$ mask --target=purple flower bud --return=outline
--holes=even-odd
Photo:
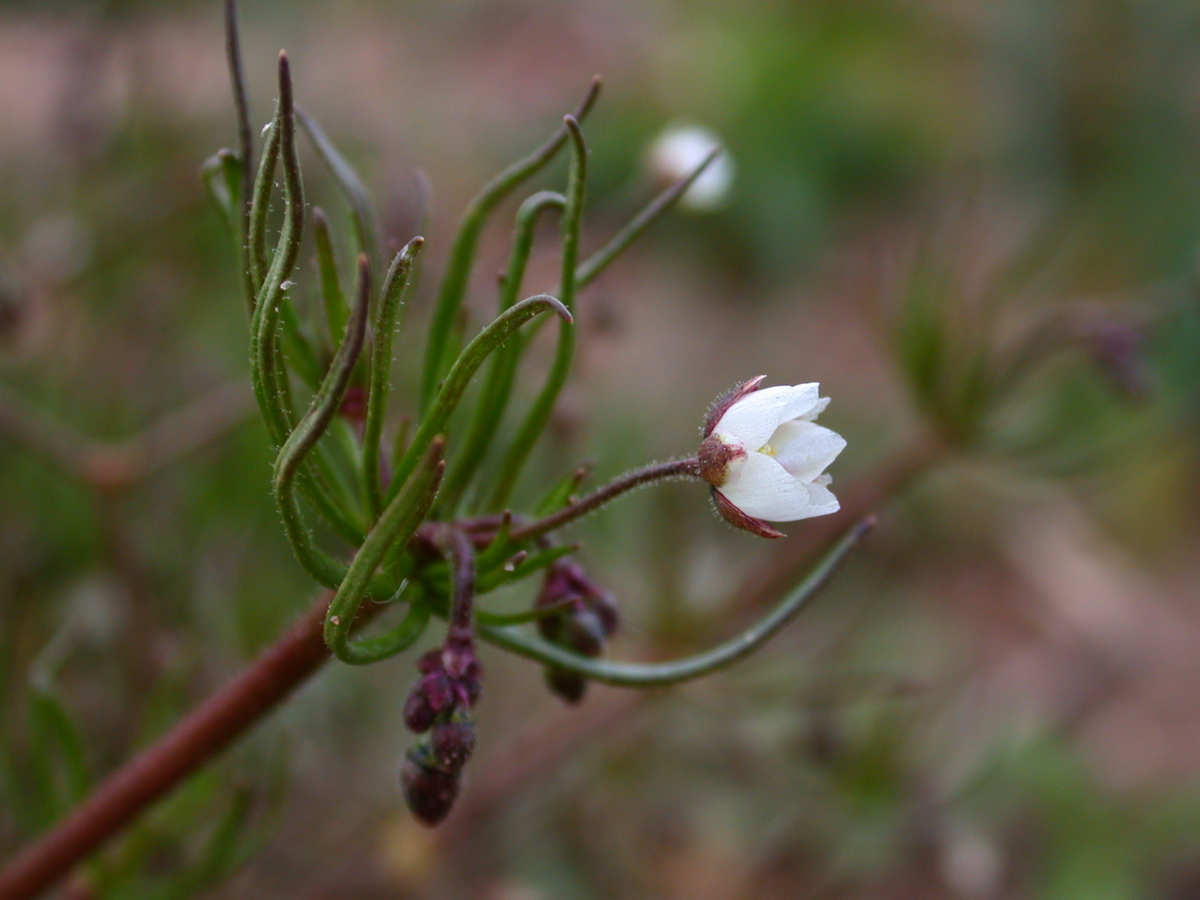
[[[585,695],[587,687],[587,680],[581,676],[563,669],[551,667],[546,667],[545,674],[547,685],[551,691],[569,704],[575,705],[581,702]]]
[[[603,638],[612,635],[618,627],[619,617],[615,603],[611,595],[597,586],[578,563],[568,560],[562,560],[548,568],[541,593],[534,604],[536,608],[568,606],[560,613],[539,619],[539,628],[545,639],[559,643],[570,643],[562,637],[564,619],[585,610],[599,617]]]
[[[460,780],[458,773],[445,771],[433,765],[428,747],[418,745],[407,752],[400,768],[400,782],[407,805],[417,819],[424,824],[431,827],[440,823],[450,811],[458,794]]]
[[[431,735],[431,746],[434,757],[439,767],[449,772],[460,772],[469,760],[473,752],[476,741],[476,729],[472,720],[464,713],[456,712],[450,721],[434,725]]]
[[[405,703],[404,718],[407,727],[416,733],[423,733],[439,721],[449,721],[449,716],[457,710],[465,710],[474,706],[482,692],[482,667],[475,656],[472,636],[452,629],[442,649],[426,652],[417,660],[417,668],[423,674],[410,691]]]
[[[563,615],[560,633],[560,643],[583,655],[592,657],[600,655],[607,634],[600,616],[590,608],[585,607],[582,609],[569,611]]]
[[[579,598],[579,592],[575,590],[573,585],[567,575],[563,562],[559,561],[549,566],[546,570],[541,591],[535,602],[535,607],[540,608],[557,605],[570,600]]]
[[[605,637],[610,636],[616,632],[619,626],[620,616],[615,601],[608,592],[600,592],[592,597],[590,605],[592,609],[601,620]]]
[[[538,619],[538,629],[546,640],[585,656],[594,657],[601,654],[605,640],[615,632],[619,623],[619,617],[613,597],[593,583],[579,563],[569,560],[560,560],[548,568],[542,590],[535,604],[536,608],[555,607],[556,611]],[[566,670],[550,667],[546,671],[546,679],[551,691],[569,703],[576,704],[582,700],[586,692],[587,680]]]
[[[428,671],[411,689],[404,708],[404,717],[407,726],[416,733],[421,733],[428,729],[436,717],[443,712],[453,707],[458,695],[453,682],[442,670]]]
[[[482,674],[482,668],[475,654],[473,637],[468,633],[464,635],[452,630],[448,636],[440,657],[442,668],[449,677],[458,680],[479,680]]]
[[[443,671],[442,656],[442,649],[435,649],[426,652],[419,657],[416,663],[417,670],[425,674],[430,674]]]
[[[554,612],[541,616],[537,621],[537,626],[542,637],[551,642],[559,643],[563,619],[575,608],[582,608],[583,604],[582,598],[575,595],[567,595],[548,602],[543,602],[540,596],[535,604],[535,608],[543,608],[549,606],[560,607]]]
[[[410,692],[406,700],[403,713],[405,723],[408,728],[415,733],[422,733],[429,729],[433,723],[437,713],[425,695],[420,689],[422,682],[418,682]]]

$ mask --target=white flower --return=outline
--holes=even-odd
[[[721,207],[728,198],[735,174],[734,164],[722,142],[713,132],[701,127],[674,124],[667,127],[654,142],[649,150],[649,162],[655,176],[667,182],[673,182],[688,176],[716,149],[722,150],[689,187],[679,201],[681,207],[697,212],[711,211]]]
[[[764,376],[760,376],[736,388],[715,404],[707,420],[699,455],[700,473],[712,486],[717,509],[730,523],[763,536],[778,537],[782,534],[761,520],[784,522],[829,514],[839,510],[839,502],[829,489],[831,477],[823,473],[847,444],[838,434],[812,421],[828,406],[829,398],[820,398],[818,383],[757,389]]]

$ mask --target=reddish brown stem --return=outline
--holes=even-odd
[[[152,804],[229,744],[285,698],[330,657],[321,632],[330,595],[325,595],[249,668],[216,693],[159,740],[106,779],[81,805],[48,833],[19,853],[0,873],[0,900],[29,900],[49,888]]]
[[[455,528],[450,528],[446,543],[446,551],[452,567],[452,589],[450,622],[451,628],[469,637],[472,629],[472,607],[475,591],[475,553],[473,544],[465,531]]]
[[[556,513],[513,530],[510,535],[510,540],[517,542],[541,536],[550,532],[573,520],[581,517],[625,492],[644,484],[660,479],[687,476],[697,476],[699,463],[695,457],[653,465],[628,473],[580,500],[571,503]]]

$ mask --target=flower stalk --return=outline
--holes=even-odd
[[[709,651],[676,661],[657,663],[620,663],[583,656],[510,627],[480,626],[480,636],[498,646],[548,666],[560,668],[584,678],[615,686],[645,688],[660,687],[687,681],[719,671],[755,652],[799,613],[828,581],[863,537],[875,524],[875,516],[869,516],[850,528],[799,584],[770,611],[742,633]]]
[[[699,477],[699,459],[687,458],[653,465],[628,473],[581,499],[570,503],[560,510],[512,531],[509,539],[515,543],[534,540],[590,513],[632,489],[657,481],[688,476]]]

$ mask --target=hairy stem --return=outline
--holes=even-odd
[[[629,490],[656,480],[684,476],[698,476],[699,462],[695,457],[652,465],[626,474],[582,499],[573,502],[557,512],[522,527],[513,529],[510,535],[510,541],[518,542],[537,538],[587,514]]]
[[[447,535],[445,552],[451,564],[451,597],[450,628],[469,635],[472,627],[472,607],[475,594],[475,548],[466,532],[452,527]]]

